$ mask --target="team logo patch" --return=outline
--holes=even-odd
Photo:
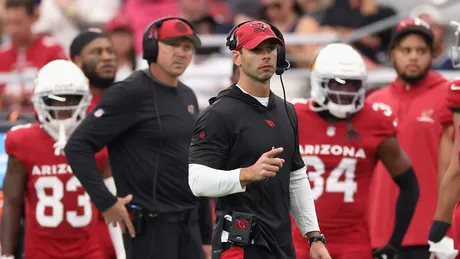
[[[265,118],[265,122],[272,128],[275,128],[276,125],[275,124],[273,121],[266,119]]]
[[[97,118],[101,117],[104,113],[104,110],[100,108],[101,109],[99,109],[94,112],[94,116]]]
[[[183,33],[187,32],[187,26],[183,23],[185,22],[179,21],[177,21],[174,26],[175,30],[181,33]]]
[[[189,113],[194,114],[194,106],[192,105],[188,105],[188,109]]]
[[[235,222],[235,227],[238,229],[244,230],[248,229],[249,223],[248,221],[244,220],[237,219]]]
[[[254,27],[254,32],[264,32],[270,29],[269,28],[267,25],[268,24],[262,23],[251,23],[250,26],[253,27]]]
[[[436,121],[432,118],[434,111],[434,110],[432,107],[431,109],[423,111],[422,111],[420,116],[418,118],[417,116],[417,121],[424,122],[433,123]]]

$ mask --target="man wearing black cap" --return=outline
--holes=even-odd
[[[402,243],[402,247],[394,248],[401,258],[427,259],[430,255],[426,238],[436,209],[437,188],[435,184],[438,180],[438,161],[441,165],[438,152],[442,135],[452,138],[452,127],[445,123],[446,118],[452,118],[452,114],[445,105],[445,100],[450,82],[438,73],[430,70],[433,54],[433,34],[429,26],[419,18],[403,20],[397,27],[391,43],[391,56],[397,77],[390,85],[373,93],[368,97],[369,101],[389,105],[397,119],[398,131],[397,136],[401,146],[413,164],[413,168],[416,173],[420,189],[419,201],[410,225]],[[399,193],[398,188],[393,182],[384,166],[380,162],[375,170],[370,195],[369,218],[371,241],[374,248],[379,248],[385,246],[390,237],[392,229],[387,226],[394,223],[396,201]],[[385,258],[380,254],[375,254],[375,258]]]
[[[149,69],[134,72],[131,76],[106,90],[100,102],[81,123],[68,140],[65,151],[74,174],[78,178],[96,206],[103,214],[107,223],[126,225],[130,234],[127,250],[130,258],[172,258],[202,258],[201,239],[198,221],[197,206],[197,198],[192,194],[188,185],[188,156],[191,136],[198,111],[196,96],[191,89],[179,82],[178,78],[190,63],[194,49],[202,43],[188,22],[178,18],[169,18],[155,22],[148,26],[143,38],[144,57],[149,65]],[[110,161],[119,199],[109,192],[96,170],[93,154],[105,146],[108,147]]]
[[[88,107],[88,111],[91,111],[101,99],[104,91],[114,83],[116,72],[116,62],[112,44],[107,35],[98,29],[90,29],[77,35],[71,43],[69,52],[71,60],[78,66],[81,68],[89,80],[92,97],[90,106]]]

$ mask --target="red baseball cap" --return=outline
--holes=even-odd
[[[390,43],[390,49],[393,49],[400,40],[406,36],[411,34],[415,34],[419,35],[423,37],[430,48],[433,49],[434,40],[434,36],[430,26],[426,22],[419,18],[411,18],[402,21],[398,25],[392,39]]]
[[[116,16],[106,24],[105,31],[109,33],[113,32],[117,30],[124,29],[130,31],[132,31],[132,25],[130,19],[125,15],[121,14]]]
[[[252,49],[256,48],[259,44],[268,39],[275,39],[279,45],[284,45],[284,42],[276,36],[270,25],[264,22],[260,21],[252,21],[246,23],[242,25],[237,29],[235,33],[235,37],[237,41],[237,45],[235,49],[236,50],[243,48],[248,49]]]
[[[155,38],[159,41],[166,41],[174,39],[180,37],[184,37],[188,38],[193,41],[194,47],[201,47],[201,41],[197,35],[194,32],[193,28],[188,24],[180,19],[174,18],[172,19],[163,21],[159,29],[157,30],[153,27],[150,29],[148,37],[151,38]]]

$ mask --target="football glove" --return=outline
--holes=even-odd
[[[396,259],[397,257],[398,251],[392,247],[388,245],[385,246],[377,249],[373,252],[373,259]]]
[[[453,239],[445,236],[438,242],[428,241],[429,245],[430,245],[429,250],[432,254],[433,255],[434,253],[435,258],[440,259],[455,259],[459,251],[454,249],[454,243]]]

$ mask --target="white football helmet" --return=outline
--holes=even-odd
[[[56,60],[50,62],[41,68],[35,79],[32,101],[37,112],[39,121],[41,122],[44,128],[53,139],[57,141],[55,145],[55,155],[61,155],[68,138],[77,125],[79,121],[85,118],[90,99],[89,82],[80,68],[70,61],[64,60]]]
[[[451,57],[452,63],[454,68],[460,68],[460,23],[455,21],[451,21],[451,27],[452,25],[455,29],[455,42],[453,46],[451,48]]]
[[[317,104],[311,108],[317,111],[321,111],[328,110],[330,113],[338,118],[346,118],[347,116],[357,112],[363,107],[366,90],[367,70],[363,59],[359,53],[349,45],[340,43],[334,43],[328,45],[321,49],[312,68],[311,77],[311,97]]]

